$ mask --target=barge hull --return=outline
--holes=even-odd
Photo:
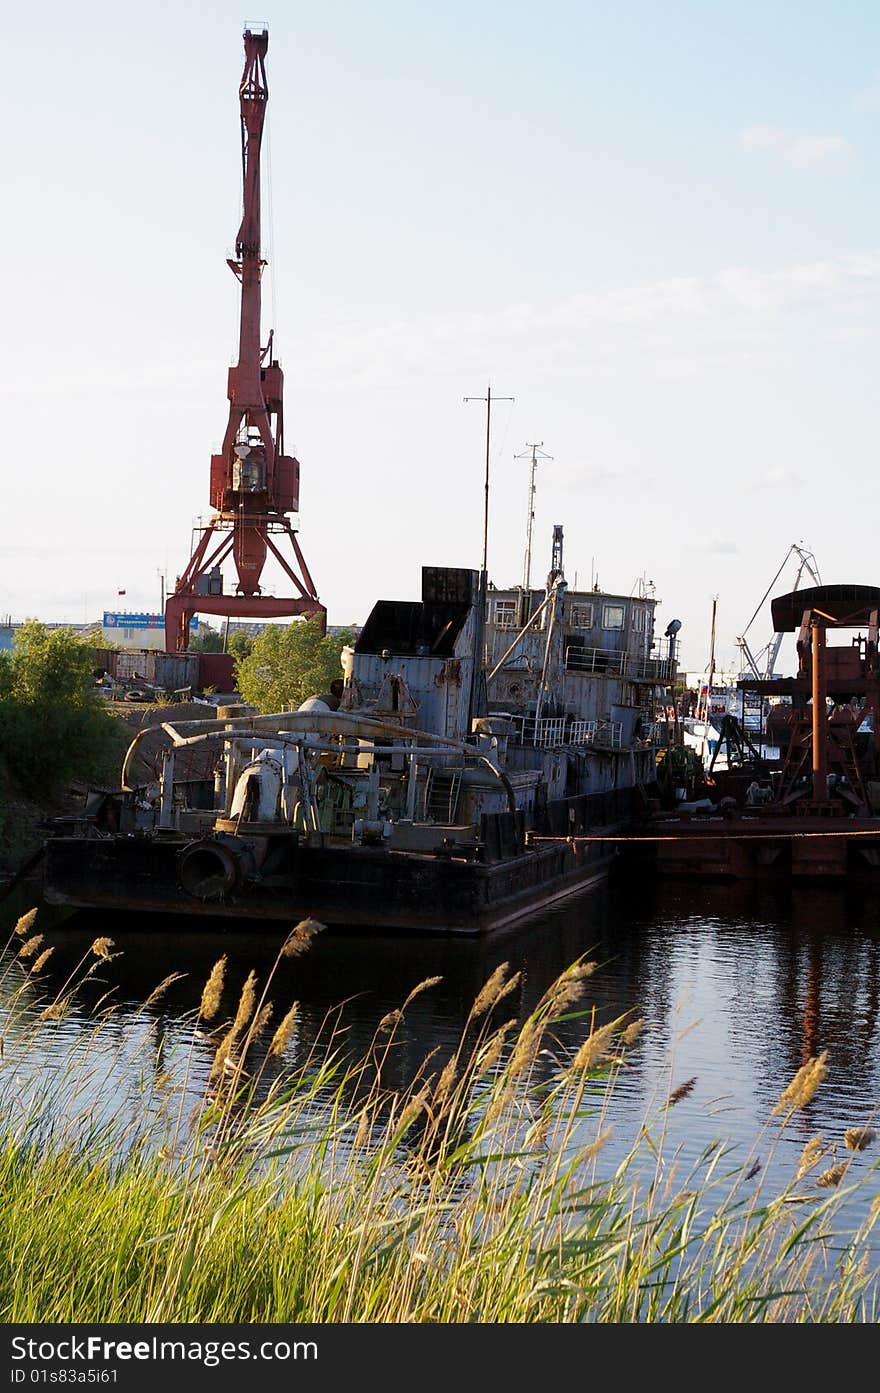
[[[665,826],[641,835],[634,832],[619,842],[626,861],[634,867],[661,876],[719,880],[816,881],[880,884],[880,825],[876,819],[853,819],[842,826],[805,830],[803,819],[768,820],[747,825],[732,825],[723,830],[719,824]]]
[[[554,837],[503,861],[483,863],[367,847],[289,846],[286,866],[246,881],[238,890],[221,898],[197,899],[185,892],[178,877],[179,858],[189,841],[172,835],[165,837],[56,837],[47,842],[44,893],[47,903],[75,908],[192,915],[199,919],[294,922],[310,915],[329,925],[475,935],[502,928],[556,900],[605,881],[616,853],[612,844]]]

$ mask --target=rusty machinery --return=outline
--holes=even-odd
[[[741,678],[738,687],[764,695],[790,698],[790,704],[774,704],[767,717],[767,738],[781,746],[781,770],[773,801],[779,810],[870,813],[873,801],[868,784],[880,774],[880,666],[878,662],[878,616],[880,612],[880,587],[838,584],[794,591],[772,600],[772,616],[776,633],[797,632],[798,670],[796,676],[776,679]],[[826,638],[837,630],[862,630],[847,645],[830,645]]]
[[[198,529],[191,557],[165,605],[165,640],[168,651],[186,650],[189,640],[189,619],[196,611],[230,617],[316,616],[326,628],[326,608],[321,604],[288,515],[299,510],[299,461],[283,452],[283,373],[273,353],[273,330],[265,347],[261,346],[261,276],[266,263],[261,256],[260,152],[268,95],[265,66],[269,32],[244,31],[245,64],[239,89],[243,177],[243,215],[236,239],[236,259],[227,262],[241,284],[239,355],[228,375],[229,417],[220,453],[210,458],[210,502],[215,511],[208,524]],[[270,551],[298,593],[288,598],[263,595],[259,582]],[[221,565],[231,553],[238,577],[234,593],[224,593]],[[279,544],[289,543],[296,565],[287,560]]]

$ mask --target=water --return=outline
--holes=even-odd
[[[306,957],[281,962],[272,985],[277,1020],[296,998],[302,1009],[286,1062],[302,1060],[333,1021],[353,1060],[368,1048],[379,1020],[428,975],[443,981],[414,999],[401,1022],[386,1082],[404,1087],[431,1049],[439,1066],[455,1047],[474,996],[495,966],[505,961],[524,975],[510,1006],[524,1017],[556,976],[583,953],[600,963],[584,1002],[600,1023],[629,1011],[646,1025],[616,1085],[609,1115],[614,1130],[602,1164],[616,1163],[672,1089],[694,1079],[691,1091],[665,1116],[668,1154],[682,1170],[718,1137],[728,1141],[738,1158],[760,1159],[772,1182],[791,1176],[805,1142],[819,1132],[843,1160],[845,1128],[877,1123],[880,1099],[880,903],[835,890],[720,887],[668,882],[594,890],[553,906],[500,938],[472,940],[324,932]],[[233,1014],[243,981],[252,967],[264,981],[284,934],[277,925],[269,933],[193,931],[190,919],[145,932],[128,916],[56,916],[42,909],[35,927],[55,949],[43,991],[57,991],[98,934],[111,934],[118,957],[101,965],[100,982],[60,1020],[41,1027],[38,1048],[25,1047],[23,1026],[6,1025],[2,1094],[7,1117],[47,1097],[57,1116],[95,1121],[152,1117],[157,1130],[184,1127],[205,1094],[214,1049],[207,1037],[193,1037],[192,1014],[212,966],[222,952],[229,960],[223,1012]],[[779,1135],[771,1116],[780,1093],[806,1058],[827,1049],[830,1073],[811,1104]],[[7,956],[0,1003],[5,1008],[17,991],[32,1019],[44,1003]],[[877,1189],[875,1174],[868,1192],[848,1201],[848,1217],[856,1222]],[[561,1026],[561,1044],[575,1049],[584,1033],[583,1021]],[[162,977],[182,973],[154,1006],[143,1003]],[[876,1146],[854,1158],[850,1179],[870,1171]],[[72,1084],[71,1060],[89,1048],[89,1068]],[[109,1001],[115,1006],[93,1048],[97,1014]]]

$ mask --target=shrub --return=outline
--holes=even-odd
[[[92,653],[89,646],[67,629],[50,630],[36,621],[29,621],[19,630],[13,654],[4,654],[0,663],[0,755],[20,784],[30,792],[52,793],[72,777],[107,777],[113,768],[117,744],[114,721],[102,704],[94,682]]]

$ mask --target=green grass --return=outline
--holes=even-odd
[[[593,1031],[581,1006],[591,967],[579,961],[552,986],[524,1024],[505,1018],[513,979],[499,969],[476,1000],[457,1052],[442,1065],[429,1057],[402,1094],[384,1084],[410,998],[381,1022],[365,1058],[352,1067],[332,1037],[295,1068],[285,1066],[289,1018],[272,1037],[261,1011],[271,996],[273,976],[246,989],[236,1018],[216,1024],[217,991],[206,990],[192,1031],[213,1032],[218,1061],[193,1128],[170,1124],[164,1145],[138,1120],[101,1127],[60,1123],[49,1102],[35,1101],[0,1128],[0,1191],[4,1260],[0,1274],[0,1320],[7,1322],[419,1322],[874,1321],[878,1315],[869,1237],[880,1208],[876,1198],[861,1229],[847,1232],[840,1211],[854,1184],[877,1186],[875,1166],[852,1183],[849,1151],[834,1173],[818,1145],[783,1189],[766,1194],[762,1170],[735,1160],[720,1140],[684,1174],[663,1151],[672,1095],[645,1120],[639,1144],[620,1164],[604,1166],[609,1104],[638,1032],[626,1019]],[[77,972],[23,1020],[30,957],[6,961],[12,1004],[4,1027],[0,1095],[11,1098],[17,1060],[40,1049],[41,1032],[54,1029],[112,945],[101,939]],[[823,1079],[822,1059],[794,1079],[760,1143],[766,1154]],[[109,1016],[99,1013],[89,1045],[70,1056],[66,1087],[73,1098],[100,1063]],[[557,1042],[555,1026],[580,1020],[584,1042],[575,1055]],[[308,932],[292,936],[287,952],[305,951]]]

